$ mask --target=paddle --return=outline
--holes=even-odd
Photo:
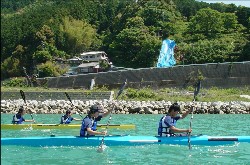
[[[20,91],[21,96],[24,101],[24,102],[27,107],[27,102],[26,101],[24,92],[21,90]],[[30,113],[30,115],[33,121],[35,120],[34,119],[32,113]],[[35,123],[36,122],[34,122],[34,123]]]
[[[106,135],[104,135],[100,144],[97,150],[99,152],[105,151],[104,150],[106,147],[104,143],[104,139]],[[127,83],[127,79],[123,84],[118,93],[116,97],[116,101],[118,98],[122,93]],[[108,127],[112,118],[112,111],[114,110],[115,106],[115,105],[114,103],[111,113],[110,111],[110,116],[107,123],[106,128],[106,132],[108,129]]]
[[[194,95],[193,102],[194,104],[197,95],[198,95],[201,85],[201,81],[199,80],[196,85],[194,91]],[[191,134],[189,131],[188,136],[188,143],[189,151],[192,147],[191,146],[191,139],[190,138]],[[194,108],[193,106],[192,113],[190,120],[190,124],[189,129],[192,129],[192,124],[193,114]]]
[[[65,94],[68,99],[71,103],[74,108],[76,106],[73,104],[71,99],[67,92],[65,92]],[[83,116],[80,114],[79,114],[81,117],[83,120]]]

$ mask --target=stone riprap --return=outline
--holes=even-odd
[[[87,114],[90,106],[96,103],[100,104],[104,107],[106,111],[114,107],[113,113],[118,114],[166,114],[170,106],[174,102],[166,101],[133,101],[115,100],[111,101],[109,100],[90,100],[86,101],[78,100],[72,100],[74,106],[67,100],[47,100],[43,101],[31,100],[27,100],[25,105],[23,99],[17,100],[1,100],[1,113],[16,114],[20,106],[24,106],[27,113],[44,114],[60,114],[65,113],[66,110],[71,109],[74,114]],[[222,102],[219,101],[215,102],[196,102],[196,107],[193,114],[250,114],[250,102],[236,101],[226,102]],[[193,102],[178,102],[181,108],[181,113],[183,113],[189,109],[192,103]]]

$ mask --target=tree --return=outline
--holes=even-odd
[[[246,44],[243,48],[243,50],[241,54],[240,53],[239,61],[250,61],[250,42],[246,43]]]
[[[55,77],[61,75],[61,74],[66,72],[65,69],[63,69],[58,65],[50,61],[46,61],[48,62],[38,65],[37,67],[39,71],[39,77],[43,78],[44,77]]]
[[[47,61],[51,61],[52,60],[52,56],[51,55],[48,51],[44,50],[42,51],[37,51],[33,54],[33,58],[36,62],[37,64],[44,63]]]
[[[238,18],[238,22],[244,26],[247,27],[248,23],[247,20],[250,16],[250,8],[248,7],[240,6],[237,11],[236,14]]]
[[[36,34],[36,39],[37,39],[39,43],[43,43],[47,42],[46,43],[54,45],[55,41],[54,40],[54,34],[50,27],[46,25],[43,25],[43,26],[40,31],[39,30]]]
[[[250,16],[248,19],[248,26],[247,27],[249,35],[250,33]],[[250,40],[250,39],[249,38],[249,40]]]
[[[185,59],[186,63],[200,63],[198,64],[207,63],[224,62],[228,61],[230,62],[231,60],[229,55],[234,51],[235,45],[233,44],[234,40],[233,38],[229,38],[225,37],[225,38],[216,39],[212,40],[201,40],[195,43],[189,44],[185,44],[181,46],[179,46],[181,53],[182,51],[185,55]]]
[[[154,34],[155,33],[150,33],[149,29],[144,25],[143,20],[141,17],[134,17],[128,19],[125,27],[117,36],[113,42],[110,46],[111,52],[113,52],[112,56],[112,60],[115,64],[116,65],[120,65],[134,68],[147,67],[152,67],[157,60],[158,55],[161,42]],[[135,27],[130,25],[138,25]]]
[[[199,10],[193,18],[192,16],[188,29],[193,33],[201,33],[207,36],[212,36],[217,33],[221,33],[219,32],[223,31],[223,20],[220,13],[218,11],[210,9],[211,8],[205,8]]]
[[[1,63],[1,79],[3,79],[9,77],[19,77],[21,74],[21,65],[19,59],[12,57],[10,57],[6,59]]]
[[[99,44],[100,46],[100,42],[97,37],[96,31],[91,25],[84,21],[78,20],[72,19],[74,18],[64,17],[63,22],[60,26],[60,34],[59,40],[60,38],[60,44],[64,46],[66,52],[74,55],[80,53],[84,51],[90,50],[93,48],[98,47]]]
[[[222,17],[223,19],[225,32],[229,33],[236,30],[237,24],[238,24],[237,17],[235,14],[236,13],[222,13]]]

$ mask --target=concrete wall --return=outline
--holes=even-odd
[[[194,64],[192,65],[180,65],[169,68],[144,68],[131,70],[117,71],[95,73],[87,74],[75,75],[67,77],[54,77],[48,78],[38,79],[38,83],[42,84],[47,83],[49,88],[82,88],[89,89],[91,79],[95,79],[96,85],[100,86],[104,85],[111,88],[114,87],[119,87],[127,78],[128,86],[137,88],[150,85],[152,87],[158,88],[165,87],[181,87],[185,86],[190,75],[190,73],[200,71],[205,78],[202,82],[202,87],[208,88],[213,86],[220,87],[239,87],[246,86],[250,85],[250,61],[245,62],[223,63]]]

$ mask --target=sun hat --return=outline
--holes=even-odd
[[[97,112],[102,113],[103,111],[103,107],[101,105],[95,104],[90,107],[90,112],[93,113]]]

